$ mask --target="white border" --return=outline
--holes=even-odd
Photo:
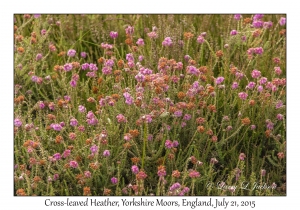
[[[13,62],[13,47],[12,43],[13,29],[13,13],[27,13],[31,14],[38,13],[140,13],[188,13],[207,14],[212,13],[216,14],[223,13],[287,13],[288,34],[287,49],[287,67],[288,71],[287,76],[288,101],[287,106],[287,119],[288,131],[287,135],[288,141],[287,196],[283,197],[228,197],[227,200],[255,200],[257,204],[255,209],[281,209],[288,206],[292,209],[299,209],[298,199],[299,179],[296,178],[300,173],[296,154],[298,153],[299,135],[299,102],[298,98],[299,80],[299,16],[296,10],[297,6],[287,1],[270,0],[266,1],[257,0],[245,1],[238,0],[202,1],[191,0],[189,1],[164,1],[160,0],[142,1],[129,1],[123,0],[101,1],[80,1],[76,0],[70,1],[54,0],[48,1],[44,1],[22,0],[24,1],[1,1],[1,31],[0,35],[1,47],[1,73],[2,79],[0,85],[1,106],[0,113],[1,145],[0,162],[1,170],[0,206],[4,209],[16,209],[20,208],[25,209],[53,209],[56,207],[45,207],[44,204],[46,197],[28,198],[13,197],[13,131],[13,70],[12,66]],[[67,197],[53,197],[50,199],[65,200]],[[72,197],[72,200],[84,200],[84,197]],[[169,197],[164,197],[165,200],[174,199]],[[203,197],[203,199],[208,199],[208,197]]]

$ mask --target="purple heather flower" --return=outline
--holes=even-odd
[[[179,196],[183,196],[191,190],[187,187],[183,187],[185,188],[179,193]]]
[[[56,153],[53,155],[53,159],[56,161],[61,159],[61,154],[60,153]]]
[[[84,174],[85,178],[90,178],[91,176],[91,172],[89,171],[84,171]]]
[[[110,155],[110,151],[108,150],[104,150],[103,155],[105,157],[109,157]]]
[[[272,27],[273,25],[274,24],[270,21],[266,22],[264,22],[263,25],[263,27],[268,29]]]
[[[185,114],[183,118],[183,120],[187,121],[191,119],[191,115],[189,114]]]
[[[141,62],[144,58],[141,54],[138,58],[139,61]]]
[[[70,57],[74,57],[76,55],[76,51],[74,49],[70,49],[69,51],[68,49],[67,55]]]
[[[240,15],[242,14],[235,14],[234,17],[235,20],[240,20],[242,16]]]
[[[189,177],[194,178],[200,177],[200,173],[198,171],[192,170],[189,172]]]
[[[242,100],[246,100],[246,99],[248,96],[248,94],[244,92],[240,92],[238,95],[240,99],[241,97]]]
[[[111,31],[110,34],[109,34],[112,39],[116,39],[118,36],[118,32]]]
[[[255,87],[256,83],[254,82],[249,82],[247,86],[246,85],[246,89],[253,89]]]
[[[112,184],[117,184],[118,183],[118,179],[116,177],[112,177],[111,180]]]
[[[139,38],[136,43],[138,46],[144,46],[144,40],[141,38]]]
[[[206,37],[207,33],[206,32],[202,32],[200,35],[204,37]]]
[[[166,140],[165,145],[166,148],[169,149],[173,148],[173,142],[170,140]]]
[[[81,52],[80,54],[82,58],[86,58],[87,57],[87,53],[85,52]]]
[[[154,39],[158,37],[157,33],[154,31],[147,33],[148,37],[151,37],[149,38]]]
[[[256,129],[256,125],[251,125],[250,128],[251,130],[255,130]]]
[[[273,123],[270,121],[269,121],[266,126],[268,130],[273,130],[274,128],[274,123]]]
[[[282,71],[280,68],[281,67],[274,67],[274,71],[276,75],[281,75]]]
[[[114,61],[112,59],[108,59],[105,63],[105,66],[112,67],[114,66]]]
[[[224,81],[224,77],[218,77],[216,80],[216,84],[220,84]]]
[[[254,50],[256,54],[262,54],[263,52],[263,48],[261,47],[257,47],[259,48],[255,48]]]
[[[50,126],[53,130],[60,131],[62,128],[63,127],[59,124],[51,124]]]
[[[263,90],[263,85],[262,87],[261,85],[257,87],[258,92],[262,92]]]
[[[86,74],[86,76],[91,78],[96,77],[96,73],[93,71],[89,72]]]
[[[71,152],[72,151],[68,149],[64,151],[62,155],[64,158],[68,158],[66,157],[70,156]]]
[[[70,161],[69,163],[70,167],[75,168],[79,167],[78,166],[78,163],[75,161]]]
[[[286,18],[282,17],[281,17],[279,21],[279,24],[282,26],[286,24]]]
[[[197,76],[201,73],[200,72],[195,66],[188,66],[187,68],[187,72],[188,74],[192,74]]]
[[[81,65],[81,69],[83,70],[87,70],[88,69],[90,65],[87,63],[85,63]]]
[[[134,27],[130,26],[128,26],[125,30],[126,34],[128,35],[132,35],[134,32]]]
[[[41,60],[43,56],[42,57],[42,53],[41,55],[40,53],[36,55],[36,61],[37,61]]]
[[[68,63],[64,65],[64,70],[67,71],[67,72],[72,70],[73,68],[72,64],[70,63]]]
[[[64,100],[69,101],[71,100],[71,97],[69,95],[65,95],[64,98]]]
[[[112,74],[112,68],[108,66],[106,66],[102,68],[102,72],[104,75],[108,75]]]
[[[59,179],[59,174],[54,174],[53,177],[53,181],[55,181]]]
[[[266,77],[262,77],[259,82],[261,85],[266,83],[268,79]]]
[[[201,34],[199,37],[198,35],[197,42],[201,44],[204,43],[205,40],[203,36]]]
[[[237,35],[238,32],[236,30],[232,30],[230,33],[231,36],[233,36]]]
[[[98,120],[95,118],[89,118],[91,119],[87,119],[86,122],[90,125],[97,125],[98,124]]]
[[[139,72],[135,77],[135,79],[139,82],[144,82],[145,80],[145,76],[141,73]]]
[[[251,74],[252,78],[259,78],[261,76],[261,72],[255,69],[254,69]]]
[[[233,82],[232,87],[231,85],[232,89],[237,89],[238,87],[238,83],[237,82]]]
[[[119,113],[116,117],[118,122],[120,123],[124,122],[128,122],[127,121],[124,115],[120,114]]]
[[[254,28],[262,28],[264,24],[264,22],[260,20],[256,20],[255,22],[254,20],[252,24]]]
[[[134,165],[131,167],[131,171],[135,174],[136,174],[140,171],[139,170],[138,166]]]
[[[283,121],[284,116],[281,114],[277,114],[276,118],[281,121],[282,119]]]
[[[253,20],[258,20],[262,19],[264,15],[262,14],[256,14],[253,16]]]
[[[75,80],[71,80],[70,83],[71,87],[76,87],[77,83]]]
[[[92,63],[89,64],[89,69],[92,71],[97,71],[98,69],[97,65]]]
[[[45,30],[47,29],[42,29],[41,31],[41,35],[45,35],[47,31]]]
[[[283,102],[281,100],[277,102],[276,105],[276,109],[282,108],[283,106]]]
[[[183,128],[187,125],[186,122],[182,122],[181,125],[182,129]]]
[[[63,126],[64,128],[65,124],[64,122],[60,122],[59,124],[62,128]]]
[[[78,110],[79,112],[83,113],[87,110],[86,109],[83,105],[79,105]]]
[[[33,16],[34,18],[38,18],[41,17],[41,14],[34,14]]]
[[[177,146],[178,148],[179,142],[175,140],[174,142],[173,140],[172,146],[176,148]]]
[[[181,187],[180,183],[176,182],[178,183],[174,183],[170,188],[170,191],[173,191],[179,189]]]
[[[18,118],[17,117],[14,121],[14,125],[17,127],[23,126],[22,125],[22,121]]]
[[[163,46],[172,46],[173,43],[170,37],[166,37],[162,43]]]
[[[78,125],[78,121],[74,118],[73,117],[70,121],[70,125],[74,127]]]
[[[90,147],[90,150],[93,155],[95,155],[98,151],[98,146],[94,145]]]
[[[177,117],[181,117],[182,115],[182,110],[178,110],[174,112],[174,116]]]
[[[128,53],[130,54],[126,54],[126,60],[129,61],[134,61],[134,58],[132,53]]]

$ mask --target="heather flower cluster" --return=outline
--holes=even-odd
[[[287,20],[285,15],[272,14],[176,15],[100,15],[16,14],[14,24],[14,164],[14,192],[16,196],[183,196],[234,196],[238,195],[255,196],[286,195],[286,70],[286,30]],[[251,190],[237,189],[225,186],[241,186],[246,179],[253,183],[270,185],[268,189]],[[218,183],[218,187],[208,187],[207,183]]]

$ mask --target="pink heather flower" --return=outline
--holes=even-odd
[[[246,89],[253,89],[255,87],[256,83],[254,82],[249,82],[247,86],[246,85]]]
[[[136,174],[140,171],[139,170],[138,166],[134,165],[131,167],[131,171],[135,174]]]
[[[98,151],[98,146],[94,145],[90,147],[90,150],[93,155],[95,155]]]
[[[262,54],[263,52],[263,48],[261,47],[257,47],[259,48],[255,48],[254,50],[256,54]]]
[[[242,14],[235,14],[234,17],[235,20],[240,20],[242,16],[240,15]]]
[[[71,100],[71,97],[69,95],[65,95],[64,98],[64,100],[69,101]]]
[[[189,114],[185,114],[183,118],[184,121],[189,121],[191,119],[191,115]]]
[[[133,99],[131,95],[127,92],[126,91],[123,95],[125,99],[125,103],[129,105],[132,105],[133,103]]]
[[[236,78],[240,80],[241,79],[244,77],[244,74],[240,72],[236,72],[236,75],[235,73]]]
[[[54,161],[60,160],[61,158],[61,157],[60,153],[55,153],[53,156]]]
[[[86,76],[91,78],[96,77],[96,74],[93,70],[92,72],[88,72],[86,75]]]
[[[85,52],[81,52],[80,55],[82,58],[86,58],[87,57],[87,53]]]
[[[71,152],[72,151],[68,149],[64,151],[62,155],[64,158],[68,158],[66,157],[70,156]]]
[[[78,130],[81,132],[84,132],[85,131],[85,127],[83,125],[79,125],[81,126],[78,126]]]
[[[277,114],[276,118],[280,121],[283,120],[284,116],[281,114]]]
[[[274,123],[273,123],[270,121],[268,121],[266,126],[268,130],[273,130],[274,128]]]
[[[87,70],[89,68],[89,64],[87,63],[85,63],[81,65],[81,69],[83,70]]]
[[[89,69],[92,71],[97,71],[98,69],[97,65],[92,63],[89,64]]]
[[[275,74],[277,75],[281,75],[282,71],[280,68],[281,67],[274,67]]]
[[[215,80],[216,82],[216,84],[220,84],[224,81],[224,77],[219,77]]]
[[[183,128],[187,125],[186,122],[182,122],[181,125],[182,129]]]
[[[192,66],[188,66],[187,68],[187,72],[188,74],[192,74],[197,76],[201,73],[200,72],[196,67]]]
[[[110,151],[108,150],[104,150],[103,155],[105,157],[109,157],[110,155]]]
[[[166,176],[166,170],[164,168],[160,168],[162,169],[159,169],[157,173],[159,177],[163,177]]]
[[[243,162],[246,156],[244,153],[240,153],[239,157],[240,161],[241,159]]]
[[[75,133],[71,133],[70,132],[69,137],[71,140],[75,140],[76,138],[76,134]]]
[[[261,76],[261,72],[255,69],[254,69],[251,74],[252,78],[259,78]]]
[[[79,105],[78,110],[78,111],[82,113],[86,112],[86,108],[82,105]]]
[[[256,14],[253,16],[253,20],[258,20],[262,19],[264,15],[262,14]]]
[[[248,94],[244,92],[240,92],[238,95],[240,99],[245,100],[246,100],[246,99],[248,96]]]
[[[143,117],[142,115],[142,120],[147,123],[151,123],[152,122],[152,118],[151,115],[144,115]]]
[[[17,117],[14,121],[14,125],[17,127],[21,127],[22,125],[22,121],[18,118]]]
[[[183,196],[191,190],[187,187],[183,187],[185,188],[179,193],[179,196]]]
[[[272,27],[273,25],[274,24],[270,21],[266,22],[264,22],[263,25],[264,28],[268,29]]]
[[[105,43],[101,43],[101,47],[107,50],[107,49],[111,49],[114,47],[112,45]]]
[[[282,17],[281,17],[279,21],[279,24],[282,26],[286,24],[286,18]]]
[[[132,139],[132,135],[128,133],[127,132],[124,136],[124,140],[126,141],[130,141]]]
[[[73,68],[72,64],[70,63],[68,63],[64,65],[64,70],[67,72],[72,70]]]
[[[42,59],[43,55],[39,53],[39,54],[36,55],[36,61],[38,61]]]
[[[59,174],[54,174],[53,177],[53,181],[55,181],[59,179]]]
[[[162,43],[163,46],[172,46],[173,43],[170,37],[166,37]]]
[[[105,66],[113,67],[114,65],[114,61],[112,59],[108,59],[105,63]]]
[[[138,58],[139,61],[141,62],[144,58],[141,54]]]
[[[78,125],[78,123],[77,119],[73,118],[70,120],[70,125],[74,127]]]
[[[204,37],[206,37],[207,33],[206,32],[202,32],[200,35]]]
[[[170,188],[170,191],[174,191],[180,188],[181,187],[180,183],[176,182],[178,183],[174,183]]]
[[[145,76],[141,73],[139,72],[135,77],[135,79],[139,82],[144,82],[145,80]]]
[[[139,38],[136,43],[138,46],[144,46],[144,40],[141,38]]]
[[[255,22],[254,20],[252,24],[254,28],[262,28],[264,24],[264,22],[260,20],[256,20]]]
[[[251,125],[250,128],[251,130],[255,130],[256,129],[256,125]]]
[[[76,87],[77,83],[75,80],[71,80],[70,83],[71,87],[74,87],[72,88]]]
[[[45,30],[47,29],[42,29],[41,32],[42,37],[44,35],[45,35],[47,31]]]
[[[126,34],[128,35],[132,35],[134,32],[134,27],[130,26],[128,26],[125,30]]]
[[[54,110],[55,108],[55,104],[52,102],[50,102],[48,106],[50,110]]]
[[[94,118],[95,116],[93,112],[91,111],[89,111],[86,116],[86,118],[91,119],[89,118]]]
[[[33,16],[34,18],[38,18],[41,17],[41,14],[34,14]]]
[[[268,79],[266,77],[262,77],[259,82],[261,85],[266,83]]]
[[[112,184],[117,184],[118,183],[118,179],[116,177],[112,177],[111,180]]]
[[[133,61],[134,63],[134,58],[132,53],[128,53],[130,54],[126,54],[126,60],[129,61]]]
[[[232,30],[230,33],[231,36],[233,36],[237,35],[238,32],[236,30]]]
[[[69,51],[68,49],[67,55],[70,57],[74,57],[76,55],[76,51],[74,49],[70,49]]]
[[[128,122],[127,121],[124,115],[120,114],[119,113],[116,117],[118,122],[120,123],[124,122]]]
[[[229,131],[233,129],[233,127],[231,126],[227,126],[226,131]]]
[[[104,75],[108,75],[112,74],[112,68],[108,66],[106,66],[102,68],[102,72]]]
[[[238,87],[238,83],[237,82],[233,82],[232,87],[231,85],[232,89],[237,89]]]
[[[174,116],[177,117],[181,117],[182,115],[182,110],[178,110],[174,112]]]
[[[148,37],[150,37],[152,39],[156,39],[158,36],[156,32],[152,31],[153,32],[147,33]]]
[[[166,140],[165,145],[166,148],[169,149],[173,148],[173,142],[170,140]]]
[[[203,36],[201,34],[199,37],[198,35],[197,42],[201,44],[204,43],[205,40]]]
[[[200,177],[200,173],[194,170],[191,170],[189,173],[189,177],[194,178]]]
[[[75,168],[79,167],[78,166],[78,163],[75,161],[70,161],[69,163],[70,167]]]
[[[263,90],[263,86],[258,86],[257,88],[258,92],[262,92]]]
[[[60,122],[59,124],[62,128],[63,126],[64,128],[65,124],[64,122]]]
[[[85,178],[90,178],[91,176],[91,172],[89,171],[84,171],[84,174]]]
[[[261,176],[265,176],[266,175],[266,171],[267,170],[263,169],[261,171]]]
[[[60,124],[51,124],[50,126],[53,130],[57,131],[61,131],[62,127]]]
[[[91,119],[87,119],[86,122],[90,125],[97,125],[98,124],[98,120],[95,118],[89,118]]]
[[[173,140],[172,146],[176,148],[177,146],[178,148],[179,142],[175,140],[174,142]]]
[[[110,34],[109,34],[112,39],[116,39],[118,36],[118,32],[111,31]]]

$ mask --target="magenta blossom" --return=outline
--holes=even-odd
[[[109,34],[112,39],[116,39],[118,37],[118,33],[113,31],[111,31],[110,34]]]
[[[169,46],[167,47],[172,46],[173,43],[170,37],[166,37],[162,43],[163,46]]]
[[[75,168],[79,167],[78,166],[78,163],[75,161],[70,161],[69,163],[70,167]]]
[[[241,98],[242,100],[246,100],[248,96],[248,94],[244,92],[240,92],[238,95],[240,99]]]

